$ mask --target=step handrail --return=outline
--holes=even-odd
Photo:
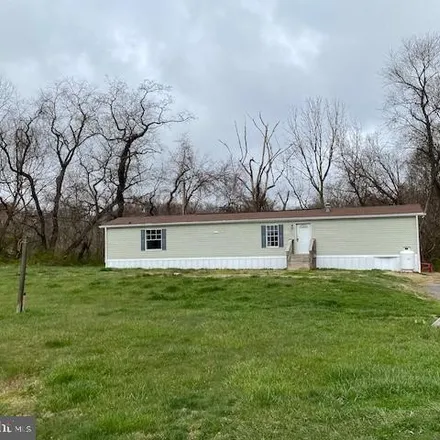
[[[289,239],[285,248],[285,249],[287,264],[290,260],[291,256],[293,253],[293,249],[294,241],[293,239]]]
[[[312,269],[316,269],[317,267],[316,257],[317,257],[316,243],[316,239],[314,238],[313,237],[310,241],[309,248],[309,268]]]

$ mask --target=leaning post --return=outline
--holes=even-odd
[[[24,311],[24,306],[25,284],[26,271],[27,257],[27,241],[26,237],[24,237],[21,244],[21,255],[20,274],[18,291],[17,300],[17,306],[16,310],[18,314]]]

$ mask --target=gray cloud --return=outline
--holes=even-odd
[[[199,117],[189,126],[167,135],[170,140],[186,129],[190,131],[197,147],[206,151],[218,149],[217,139],[233,139],[233,119],[242,120],[245,113],[255,114],[260,110],[270,120],[283,119],[290,105],[300,104],[305,97],[318,94],[329,98],[336,97],[345,102],[350,112],[367,127],[380,124],[383,92],[379,73],[391,48],[398,46],[402,38],[437,29],[440,5],[437,0],[373,0],[367,1],[329,0],[169,0],[162,2],[147,0],[106,1],[40,0],[1,0],[0,11],[3,20],[0,29],[0,73],[12,80],[23,93],[30,94],[48,82],[64,75],[80,76],[99,83],[107,75],[119,76],[134,84],[147,77],[173,86],[177,106],[188,108]]]

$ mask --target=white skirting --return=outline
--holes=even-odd
[[[146,259],[108,259],[106,262],[106,267],[113,268],[139,268],[152,269],[159,268],[163,269],[167,268],[186,269],[286,269],[286,256],[257,256],[255,257],[237,257],[185,258],[168,258]]]
[[[370,270],[375,269],[391,271],[397,271],[401,270],[400,263],[400,255],[394,255],[376,256],[372,255],[331,255],[321,256],[317,255],[317,268],[349,269],[354,270]],[[415,264],[414,271],[419,272],[419,267],[418,256],[415,254]]]
[[[286,269],[286,257],[282,256],[255,256],[253,257],[230,257],[226,258],[222,257],[200,258],[168,258],[146,259],[108,259],[106,263],[106,267],[113,268],[125,268],[164,269],[168,268],[183,269]],[[356,270],[368,270],[375,269],[391,271],[400,271],[400,259],[399,255],[374,256],[370,255],[330,255],[322,256],[317,255],[317,268],[326,268]],[[415,259],[415,272],[419,271],[419,264],[418,257],[416,254]]]

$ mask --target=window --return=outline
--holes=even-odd
[[[162,249],[162,231],[159,229],[154,229],[150,230],[146,230],[146,248],[147,250],[154,249]]]
[[[278,225],[267,225],[266,228],[266,247],[279,247],[279,229]]]
[[[261,225],[261,248],[281,248],[284,246],[284,242],[283,225],[281,224],[273,224],[269,225]]]
[[[141,230],[141,251],[150,250],[166,250],[166,229],[147,229],[145,230]]]

